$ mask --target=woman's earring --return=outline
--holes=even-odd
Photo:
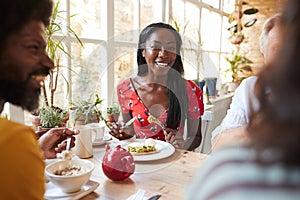
[[[142,56],[145,57],[144,52],[145,52],[145,48],[142,52]]]

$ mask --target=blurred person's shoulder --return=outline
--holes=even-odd
[[[240,88],[247,89],[253,89],[257,80],[257,76],[251,76],[243,80],[237,89],[238,90],[242,89]]]
[[[39,147],[37,139],[32,128],[28,126],[9,120],[1,118],[0,121],[0,154],[1,162],[6,164],[0,165],[0,174],[2,182],[5,183],[0,190],[0,199],[42,199],[45,189],[44,185],[45,181],[44,170],[45,165],[40,147]],[[13,180],[19,180],[21,181],[10,181]],[[23,185],[25,181],[27,184]]]
[[[32,128],[23,124],[10,120],[4,118],[0,118],[0,138],[3,138],[12,137],[12,135],[17,134],[15,135],[20,135],[26,133],[27,135],[27,133],[34,136],[34,132]]]

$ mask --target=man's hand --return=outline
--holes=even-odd
[[[56,154],[61,152],[66,149],[66,139],[71,136],[71,147],[75,147],[75,139],[74,135],[78,134],[80,132],[77,130],[73,130],[63,127],[59,127],[61,128],[53,128],[48,131],[41,136],[38,140],[41,149],[46,159],[52,158],[56,158]]]

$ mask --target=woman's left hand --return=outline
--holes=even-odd
[[[165,132],[165,138],[166,142],[170,143],[171,144],[176,148],[178,148],[182,149],[184,146],[185,142],[182,135],[178,133],[179,132],[175,129],[173,129],[165,127],[164,134]]]
[[[74,135],[78,134],[80,132],[77,130],[72,130],[65,127],[61,127],[59,128],[53,128],[48,131],[45,133],[38,139],[39,145],[44,155],[44,158],[48,159],[51,158],[56,158],[56,154],[61,152],[66,149],[66,139],[71,136],[71,147],[75,147],[75,139]]]
[[[114,137],[120,140],[123,140],[128,139],[134,136],[130,134],[132,128],[128,126],[129,127],[124,127],[125,123],[123,122],[113,122],[111,128],[111,129],[109,133],[110,134]]]

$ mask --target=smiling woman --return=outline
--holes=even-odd
[[[159,73],[159,76],[162,76],[168,73],[169,69],[173,66],[176,59],[176,41],[173,33],[172,32],[162,29],[156,31],[156,34],[151,34],[149,38],[145,42],[145,47],[143,51],[142,50],[142,55],[145,59],[147,63],[149,63],[148,67],[150,67],[150,72],[155,73]]]
[[[128,138],[135,134],[139,138],[151,138],[166,141],[177,148],[193,150],[199,146],[201,142],[201,117],[203,110],[202,92],[196,84],[181,77],[184,71],[180,51],[182,43],[180,35],[173,27],[168,24],[162,23],[153,23],[144,28],[140,34],[137,54],[138,66],[138,72],[136,77],[128,78],[118,85],[117,90],[118,98],[124,121],[128,121],[136,116],[133,125],[128,128],[122,128],[121,124],[116,124],[110,133],[115,137],[122,139]],[[150,115],[158,119],[164,127],[159,126],[147,120]],[[188,133],[186,138],[184,138],[184,127],[186,120]]]

